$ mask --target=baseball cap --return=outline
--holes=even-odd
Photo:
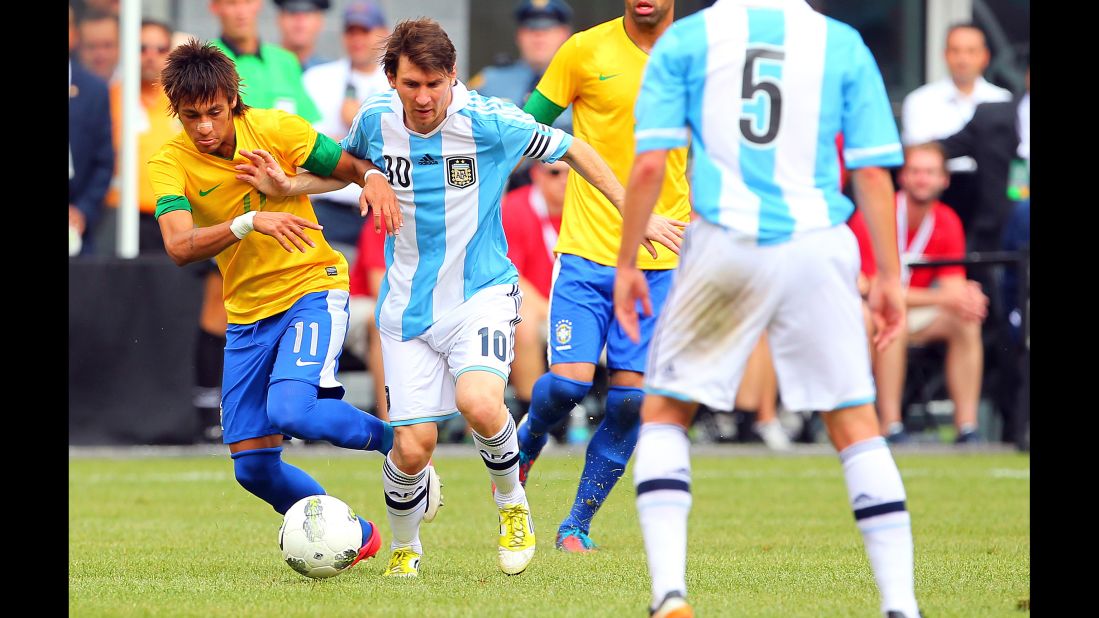
[[[352,26],[358,26],[367,29],[379,28],[385,26],[385,18],[380,8],[373,2],[365,0],[357,0],[348,4],[344,12],[344,28]]]
[[[519,25],[526,28],[539,29],[562,25],[566,25],[571,23],[573,12],[572,8],[563,0],[522,0],[515,9],[515,18]]]

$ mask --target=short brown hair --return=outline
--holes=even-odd
[[[946,164],[946,154],[942,145],[936,141],[922,143],[909,146],[904,149],[904,154],[905,164],[909,159],[910,153],[916,151],[928,151],[937,154],[942,162],[942,167],[943,171],[947,171]]]
[[[236,103],[231,111],[235,115],[243,115],[249,107],[243,103],[240,93],[240,78],[232,61],[218,48],[212,44],[192,39],[173,50],[169,55],[160,80],[165,93],[169,100],[173,114],[178,115],[181,106],[190,103],[213,101],[220,95],[225,95],[228,100],[236,99]]]
[[[400,56],[407,56],[411,63],[426,71],[436,71],[448,74],[455,68],[456,58],[456,51],[448,35],[435,20],[426,17],[414,20],[404,20],[397,24],[392,34],[388,37],[382,61],[384,71],[388,77],[395,77]]]

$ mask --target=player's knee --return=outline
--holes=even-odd
[[[477,392],[467,392],[456,402],[460,411],[470,424],[476,427],[489,424],[503,413],[504,407],[502,401],[492,394]]]
[[[279,464],[281,457],[282,447],[269,448],[241,451],[232,455],[235,478],[240,485],[253,494],[262,487],[268,484]]]
[[[564,402],[579,403],[588,393],[592,385],[590,381],[581,381],[558,375],[554,373],[547,373],[540,378],[536,384],[536,390],[540,387],[545,390],[546,394],[554,400]]]
[[[295,437],[306,437],[308,421],[316,404],[317,390],[315,386],[295,380],[284,380],[271,385],[268,392],[267,411],[269,421],[282,432]]]
[[[401,439],[401,435],[397,433],[390,455],[394,463],[403,473],[412,475],[418,473],[428,465],[432,454],[431,450],[417,440]]]
[[[640,424],[640,410],[644,395],[642,389],[618,386],[611,386],[608,390],[606,408],[606,421],[618,431],[623,432],[637,429]]]

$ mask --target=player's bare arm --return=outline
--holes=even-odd
[[[615,207],[620,213],[624,212],[625,191],[609,167],[592,147],[581,139],[575,138],[562,158],[589,183],[600,191]],[[652,242],[658,242],[678,255],[683,233],[683,228],[687,223],[656,214],[652,214],[650,209],[650,214],[643,229],[644,234],[639,243],[644,246],[654,260],[659,256]],[[657,186],[657,196],[663,180],[664,170],[660,169],[659,174],[660,180]]]
[[[389,229],[394,229],[394,223],[403,223],[396,197],[385,176],[372,162],[358,158],[344,151],[330,177],[319,176],[307,171],[289,177],[269,152],[257,149],[238,151],[251,162],[237,165],[237,179],[248,183],[266,195],[285,196],[322,193],[342,188],[352,182],[364,188],[359,198],[361,216],[366,216],[370,206],[374,207],[376,233],[381,231],[381,217],[385,216]]]
[[[614,295],[615,314],[624,331],[635,342],[640,342],[640,331],[636,305],[639,300],[645,316],[653,315],[647,282],[644,275],[637,267],[637,247],[643,240],[663,184],[668,150],[650,150],[640,154],[635,159],[627,187],[623,217],[622,235],[617,264]],[[651,253],[656,254],[649,241],[645,240]]]
[[[304,229],[322,230],[321,225],[286,212],[254,211],[232,220],[208,227],[195,227],[191,212],[184,210],[163,213],[158,219],[166,251],[173,261],[179,266],[213,257],[241,239],[237,234],[245,234],[253,230],[274,237],[286,251],[292,252],[296,249],[304,253],[307,247],[316,247],[315,242],[308,237]],[[243,218],[250,219],[246,223]]]
[[[894,191],[892,181],[888,171],[880,166],[852,169],[851,175],[856,203],[863,213],[870,235],[878,272],[871,282],[868,302],[876,330],[873,342],[877,350],[882,350],[897,337],[905,326],[905,293],[900,281],[900,269],[893,210]]]

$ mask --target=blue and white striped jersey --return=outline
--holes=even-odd
[[[378,329],[406,341],[421,334],[446,313],[488,286],[518,282],[518,272],[508,258],[501,216],[501,199],[509,174],[522,157],[554,162],[568,150],[573,137],[563,131],[537,123],[532,116],[503,100],[479,95],[459,82],[452,89],[453,98],[443,123],[429,134],[418,134],[404,126],[402,105],[395,89],[369,97],[362,105],[348,135],[340,142],[344,150],[360,158],[369,159],[386,173],[398,199],[404,223],[399,235],[385,240],[386,273],[380,288],[376,312]]]
[[[676,22],[660,37],[651,54],[636,107],[636,152],[679,147],[690,141],[694,158],[691,180],[694,209],[706,220],[755,238],[760,245],[787,241],[796,234],[845,223],[855,206],[840,192],[836,135],[843,132],[845,164],[850,168],[898,166],[904,162],[899,137],[883,81],[872,54],[852,27],[817,13],[802,0],[719,0],[714,6]]]

